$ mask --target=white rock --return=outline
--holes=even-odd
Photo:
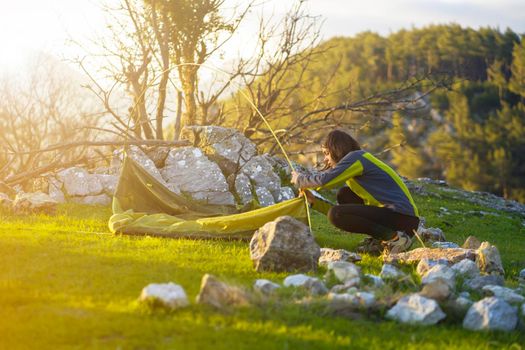
[[[384,282],[382,278],[378,276],[371,274],[365,274],[364,276],[372,281],[373,285],[376,287],[380,287],[384,285]]]
[[[503,276],[505,273],[501,260],[499,252],[496,246],[492,245],[488,242],[482,242],[481,246],[478,248],[476,262],[481,271],[490,274],[499,275]]]
[[[267,188],[263,187],[255,187],[255,190],[259,204],[263,207],[269,206],[275,204],[275,201],[272,194]]]
[[[337,303],[349,304],[353,306],[367,308],[375,305],[376,299],[374,294],[369,292],[360,292],[358,291],[354,293],[347,293],[339,294],[331,293],[328,295],[328,299],[333,301]]]
[[[508,303],[525,303],[525,297],[517,293],[513,290],[509,288],[504,287],[495,285],[486,285],[481,289],[486,293],[500,299],[504,300]]]
[[[331,262],[338,261],[344,261],[355,262],[363,260],[360,255],[356,253],[347,251],[348,250],[341,249],[321,248],[320,252],[321,254],[319,258],[319,265],[326,265]]]
[[[171,283],[159,284],[150,284],[145,287],[142,291],[140,297],[140,301],[145,302],[153,301],[161,304],[166,307],[173,309],[184,307],[190,305],[186,294],[183,288],[179,285],[169,282]]]
[[[58,203],[54,200],[47,194],[43,193],[39,191],[34,193],[25,193],[21,192],[17,194],[13,202],[12,201],[13,210],[20,213],[27,212],[42,212],[53,213],[55,210]]]
[[[99,180],[103,187],[103,191],[107,194],[111,196],[113,196],[117,186],[119,177],[114,175],[104,174],[99,174],[95,175],[97,176]]]
[[[51,198],[59,203],[65,203],[66,201],[65,196],[62,190],[63,184],[59,180],[54,177],[48,177],[48,183],[49,187],[48,189],[48,193]]]
[[[480,271],[479,272],[479,268],[475,262],[469,259],[465,259],[455,264],[451,267],[454,272],[458,275],[466,277],[473,278],[479,275]]]
[[[511,331],[515,329],[518,321],[517,308],[511,306],[503,300],[493,297],[487,297],[473,304],[469,309],[463,321],[463,327],[472,330],[494,330]]]
[[[344,283],[351,280],[359,279],[360,273],[360,269],[354,264],[349,262],[343,261],[337,261],[333,262],[329,262],[327,268],[328,268],[328,272],[332,272],[336,278],[340,281]]]
[[[522,269],[519,274],[518,280],[519,278],[520,283],[525,284],[525,269]]]
[[[456,304],[462,308],[464,309],[468,309],[473,303],[473,301],[468,298],[461,296],[459,296],[456,300]]]
[[[254,284],[254,290],[267,295],[271,294],[277,289],[281,287],[280,285],[270,281],[266,279],[257,279]]]
[[[61,171],[57,174],[58,178],[62,183],[66,194],[70,196],[90,196],[97,195],[103,192],[103,187],[97,175],[88,173],[88,171],[82,168],[77,167],[73,167]]]
[[[448,266],[449,262],[445,259],[432,259],[424,258],[419,261],[419,262],[416,270],[419,275],[422,276],[429,270],[436,265],[444,265]]]
[[[433,248],[459,248],[459,245],[453,242],[433,242],[432,245]]]
[[[275,197],[276,202],[280,202],[295,198],[295,193],[294,193],[292,188],[287,186],[283,187],[281,187],[278,195],[276,199]]]
[[[301,287],[305,286],[306,283],[312,280],[317,279],[303,274],[294,274],[296,275],[291,275],[286,277],[284,280],[283,285],[287,287],[293,286],[294,287]]]
[[[525,316],[525,304],[522,304],[521,309],[521,313],[524,318]]]
[[[413,294],[404,297],[398,301],[396,305],[387,312],[386,317],[403,323],[427,325],[431,325],[435,324],[446,317],[445,313],[441,309],[436,301],[421,296],[417,294]]]
[[[429,270],[425,273],[422,279],[422,284],[428,284],[438,279],[442,279],[446,283],[448,284],[452,291],[455,289],[456,282],[455,278],[456,278],[454,270],[447,266],[443,265],[436,265]]]
[[[392,265],[388,264],[384,264],[382,267],[380,274],[380,277],[384,280],[400,279],[406,276],[406,274]]]
[[[289,286],[303,288],[309,291],[310,294],[315,295],[320,295],[328,293],[328,290],[322,281],[317,278],[308,276],[301,274],[296,274],[298,275],[293,275],[286,277],[283,284],[288,287]]]

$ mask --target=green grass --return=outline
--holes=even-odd
[[[308,306],[276,300],[268,304],[232,310],[220,311],[194,303],[204,273],[213,273],[228,282],[249,288],[257,277],[281,282],[286,275],[282,273],[258,273],[253,270],[247,242],[178,240],[144,237],[112,236],[107,229],[107,220],[111,213],[108,209],[64,204],[55,215],[14,216],[4,212],[0,214],[0,349],[55,349],[59,348],[88,349],[94,348],[111,349],[331,349],[335,348],[368,349],[489,349],[498,348],[521,349],[525,341],[524,333],[474,333],[462,329],[458,323],[449,321],[434,327],[415,327],[379,320],[379,315],[374,314],[356,319],[333,315],[321,305]],[[449,240],[460,243],[470,234],[496,244],[501,252],[509,284],[515,284],[518,271],[525,266],[525,229],[522,225],[523,218],[506,214],[499,217],[467,217],[457,214],[439,216],[439,207],[462,211],[485,209],[444,197],[440,199],[433,197],[415,197],[421,212],[427,219],[427,226],[441,227]],[[183,285],[192,302],[191,307],[173,312],[154,311],[136,302],[141,290],[148,283],[170,281]],[[321,215],[313,214],[314,233],[319,244],[326,247],[353,249],[364,236],[345,234],[330,226]],[[365,256],[361,265],[365,272],[379,273],[381,265],[380,259]],[[283,299],[290,299],[293,293],[283,292]]]

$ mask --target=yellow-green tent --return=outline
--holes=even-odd
[[[307,211],[304,198],[295,198],[270,206],[240,213],[234,206],[218,205],[202,205],[193,200],[172,192],[129,157],[125,157],[120,178],[113,200],[113,214],[109,220],[109,229],[114,233],[137,235],[152,235],[168,237],[191,237],[210,238],[214,237],[233,238],[249,238],[255,230],[280,216],[288,215],[307,223]]]

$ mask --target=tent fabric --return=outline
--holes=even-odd
[[[221,205],[201,204],[183,195],[173,193],[138,164],[129,157],[125,157],[119,181],[113,199],[113,214],[109,220],[109,228],[111,232],[133,235],[150,235],[168,237],[207,238],[250,238],[255,230],[280,216],[288,215],[307,223],[307,210],[304,198],[296,198],[281,202],[274,205],[244,212],[240,212],[233,206]]]

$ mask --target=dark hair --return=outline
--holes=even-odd
[[[339,162],[344,156],[353,151],[360,150],[361,148],[359,144],[352,136],[345,132],[341,130],[332,130],[327,136],[322,146],[328,150],[332,158],[335,162]]]

